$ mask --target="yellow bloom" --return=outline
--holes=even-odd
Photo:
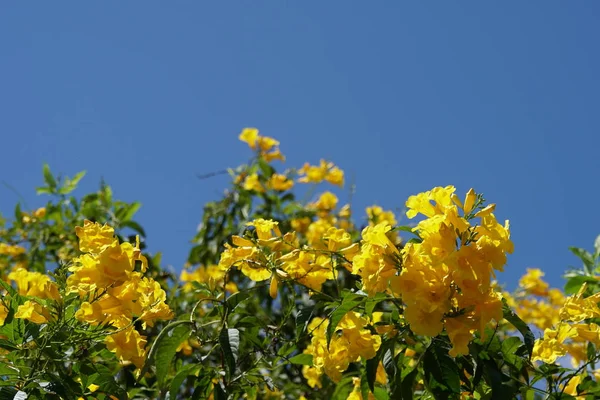
[[[84,252],[99,253],[106,246],[110,246],[116,239],[114,236],[114,229],[106,224],[102,226],[98,222],[94,223],[85,219],[83,227],[76,227],[75,230],[79,240],[79,247],[80,251]]]
[[[119,331],[106,337],[105,343],[108,350],[116,354],[117,358],[124,364],[133,363],[137,368],[141,368],[144,364],[146,353],[145,348],[146,342],[146,338],[140,334],[132,327]]]
[[[567,298],[564,305],[560,311],[559,315],[561,320],[565,321],[580,322],[586,319],[600,317],[600,309],[597,304],[600,300],[600,292],[586,298],[582,298],[587,285],[583,284],[579,291],[576,295]]]
[[[285,161],[285,157],[281,153],[277,147],[280,143],[278,141],[270,137],[260,136],[257,128],[244,128],[239,136],[240,140],[248,144],[252,150],[258,150],[260,155],[265,161],[269,162],[276,159],[283,161]]]
[[[6,318],[7,318],[8,314],[9,311],[7,307],[5,307],[0,301],[0,325],[1,327],[4,323]]]
[[[245,190],[253,190],[261,193],[265,191],[265,190],[261,183],[260,183],[258,175],[255,173],[248,175],[245,180],[243,186]]]
[[[325,214],[325,215],[333,211],[336,207],[338,202],[338,198],[333,193],[329,192],[324,192],[315,203],[310,204],[310,207],[315,208],[321,213]]]
[[[42,207],[37,209],[33,212],[33,216],[37,218],[43,218],[46,214],[46,208],[44,207]]]
[[[52,282],[48,276],[37,272],[30,272],[22,268],[18,268],[8,274],[8,278],[16,282],[18,289],[18,293],[23,296],[34,296],[43,299],[49,298],[50,299],[57,300],[61,298],[56,283]]]
[[[191,272],[184,270],[181,271],[180,280],[185,283],[183,286],[183,292],[189,292],[193,290],[193,286],[191,282],[197,282],[205,284],[212,290],[219,288],[223,288],[226,273],[226,269],[223,269],[216,265],[210,265],[206,266],[200,266],[195,270]]]
[[[254,128],[246,128],[244,129],[243,129],[239,136],[240,140],[247,143],[252,150],[256,149],[256,144],[259,134],[258,136],[259,132],[258,129]]]
[[[577,336],[577,330],[566,323],[560,323],[556,329],[545,329],[543,339],[536,340],[534,346],[532,354],[532,361],[537,361],[539,360],[548,363],[554,363],[556,359],[565,355],[568,349],[563,345],[567,339]]]
[[[48,322],[51,317],[49,311],[41,305],[34,301],[28,300],[24,304],[19,306],[17,311],[14,317],[20,319],[25,319],[29,320],[34,323],[39,324],[43,324]]]
[[[9,245],[5,243],[0,243],[0,255],[5,255],[15,257],[26,252],[26,249],[20,246],[16,245]]]
[[[292,188],[294,184],[293,180],[287,178],[287,176],[280,174],[273,174],[269,179],[267,183],[267,187],[274,190],[279,191],[284,191],[288,190]]]
[[[298,172],[301,177],[298,180],[298,182],[305,183],[320,183],[324,180],[336,185],[343,186],[344,182],[344,175],[343,171],[330,162],[328,162],[322,159],[318,166],[311,166],[310,164],[306,163]]]

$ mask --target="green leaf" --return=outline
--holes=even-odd
[[[86,172],[87,171],[82,171],[78,173],[77,173],[74,178],[71,179],[67,178],[62,186],[59,191],[59,194],[68,194],[77,188],[77,185],[81,179],[85,176]]]
[[[50,189],[55,189],[57,185],[57,183],[55,179],[50,170],[49,164],[45,163],[43,165],[43,174],[45,183],[47,184]]]
[[[343,299],[341,304],[332,312],[326,334],[327,340],[327,347],[329,347],[330,341],[332,336],[341,320],[347,313],[361,304],[362,304],[365,299],[365,296],[354,293],[348,293]]]
[[[303,353],[292,357],[288,359],[289,362],[293,364],[304,365],[313,366],[313,356],[309,354],[305,354]]]
[[[159,378],[159,367],[163,378],[168,370],[171,361],[177,348],[189,335],[191,330],[190,326],[190,321],[180,320],[169,324],[162,329],[153,343],[149,351],[145,362],[139,374],[140,379],[145,376],[146,373],[156,359],[157,380],[159,380],[159,384],[163,383]],[[170,332],[181,325],[186,325],[184,329],[178,330],[176,333]],[[160,361],[163,364],[159,366],[159,361],[157,356],[160,350],[161,354]]]
[[[370,297],[366,300],[365,305],[365,311],[366,315],[371,319],[373,311],[379,302],[386,300],[387,296],[383,293],[377,293],[374,297]]]
[[[135,202],[130,204],[126,205],[118,211],[116,215],[120,222],[129,221],[130,221],[141,206],[141,202]]]
[[[447,342],[441,340],[434,340],[427,349],[424,355],[424,367],[425,379],[431,391],[436,398],[448,398],[452,394],[460,393],[460,372],[454,359],[448,355],[449,347]]]
[[[9,387],[0,387],[0,400],[13,400],[15,396],[18,392],[15,388]]]
[[[188,338],[191,332],[191,328],[188,324],[176,326],[161,337],[157,338],[158,342],[156,345],[155,361],[156,371],[156,376],[160,387],[164,387],[165,380],[170,368],[171,363],[176,353],[176,350],[182,342]]]
[[[303,332],[304,332],[308,325],[308,323],[312,316],[315,307],[306,307],[299,309],[295,318],[296,328],[296,336],[297,338],[301,337]]]
[[[147,237],[145,231],[140,224],[134,221],[130,220],[126,221],[120,222],[120,226],[130,228],[143,237]]]
[[[379,363],[379,357],[374,357],[366,361],[366,375],[368,386],[371,392],[374,392],[374,386],[378,367]]]
[[[506,299],[503,299],[503,317],[509,322],[523,335],[524,341],[530,359],[532,354],[535,338],[531,330],[527,324],[517,315],[511,310],[506,301]]]
[[[514,337],[509,337],[504,340],[501,345],[501,350],[505,361],[519,369],[523,366],[522,358],[518,354],[518,349],[522,346],[522,342],[519,337],[513,336]]]
[[[492,392],[491,400],[499,400],[512,399],[517,389],[516,387],[512,386],[512,378],[503,373],[494,360],[484,360],[484,374],[486,378],[486,382],[491,386]]]
[[[250,292],[248,291],[241,291],[233,294],[227,298],[226,303],[227,307],[231,313],[241,302],[242,302],[249,298],[250,296]]]
[[[224,328],[220,333],[219,338],[219,342],[221,346],[227,364],[230,377],[235,373],[238,356],[240,340],[239,334],[239,330],[232,328],[228,329]]]
[[[403,400],[412,400],[414,391],[413,388],[415,379],[418,374],[418,370],[415,368],[402,379],[400,387],[400,398]]]
[[[597,284],[598,280],[590,276],[580,275],[576,275],[569,278],[565,285],[564,290],[566,295],[571,295],[576,294],[584,283],[592,283]]]
[[[596,349],[595,345],[591,342],[588,342],[587,349],[587,357],[589,362],[593,363],[597,356]],[[594,368],[594,366],[592,363],[592,367]]]
[[[594,272],[593,271],[595,264],[594,259],[590,253],[585,250],[581,248],[571,247],[569,247],[569,248],[573,254],[574,254],[582,260],[586,274],[590,275]]]
[[[220,382],[219,382],[214,385],[214,399],[217,400],[227,400],[227,395],[225,391],[222,387]]]
[[[389,400],[390,397],[389,396],[386,390],[380,387],[376,387],[373,393],[376,400]]]
[[[196,374],[201,367],[201,366],[194,364],[189,364],[180,368],[175,376],[171,382],[169,394],[171,399],[176,399],[182,384],[188,376]]]
[[[2,279],[0,279],[0,286],[5,290],[12,296],[16,296],[16,291],[12,286],[7,283]]]

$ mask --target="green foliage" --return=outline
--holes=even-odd
[[[467,354],[453,354],[453,337],[447,329],[433,337],[418,335],[407,321],[405,300],[389,289],[369,294],[350,264],[353,254],[328,245],[324,231],[317,246],[308,239],[317,222],[328,218],[344,225],[353,245],[360,243],[361,229],[348,216],[324,211],[295,197],[289,190],[275,190],[270,182],[276,172],[259,148],[248,164],[228,171],[234,181],[222,198],[205,205],[202,219],[188,255],[188,267],[179,279],[161,265],[160,253],[148,254],[144,227],[134,219],[142,203],[115,200],[111,188],[103,182],[96,192],[75,196],[84,171],[69,177],[55,176],[46,163],[42,168],[43,184],[36,192],[49,198],[42,210],[24,210],[17,204],[12,219],[0,219],[0,243],[9,246],[0,252],[0,318],[0,359],[0,400],[17,398],[23,393],[31,398],[138,399],[240,399],[377,399],[566,399],[581,395],[596,399],[600,394],[600,386],[594,373],[600,360],[597,342],[586,341],[584,363],[576,369],[531,360],[536,344],[533,328],[503,299],[502,320],[493,326],[487,325],[469,341]],[[131,323],[117,325],[109,322],[92,325],[81,317],[84,302],[92,314],[95,305],[114,295],[114,288],[83,294],[73,289],[73,270],[84,263],[76,230],[88,220],[113,226],[117,239],[136,254],[135,271],[142,271],[142,256],[148,261],[148,269],[135,278],[153,280],[156,297],[144,312],[130,314]],[[341,370],[339,378],[324,372],[323,359],[306,350],[319,345],[316,335],[322,325],[326,352],[352,323],[345,320],[356,313],[363,322],[349,346],[367,347],[371,337],[378,340],[370,357],[358,357]],[[566,274],[565,295],[599,293],[600,236],[593,251],[570,247],[583,266]],[[280,246],[292,246],[298,251],[314,252],[327,257],[311,259],[312,266],[328,265],[332,275],[317,285],[280,269]],[[116,353],[106,339],[131,330],[140,334],[144,355],[141,362],[131,355]],[[58,298],[42,285],[44,295],[34,294],[9,275],[20,268],[43,275],[57,287]],[[421,243],[427,238],[412,227],[398,226],[390,233],[409,236],[394,246],[395,256],[390,256],[394,277],[403,272],[401,250],[409,243]],[[221,272],[216,266],[234,238],[262,249],[258,260],[248,248],[238,261]],[[267,242],[257,227],[247,223],[258,219],[275,220],[283,238],[277,246]],[[173,313],[172,320],[147,321],[143,319],[161,302],[161,292]],[[32,301],[51,317],[40,323],[19,315]],[[242,268],[243,262],[248,269],[266,268],[269,278],[253,281]],[[473,218],[483,207],[483,199],[479,194],[467,218]],[[444,318],[459,317],[469,311],[456,305]],[[245,186],[245,179],[254,174],[262,190]],[[458,238],[466,244],[476,238],[476,231]],[[283,174],[292,180],[300,172],[288,169]],[[309,371],[322,368],[316,384]],[[600,315],[587,319],[585,323],[598,323]],[[574,389],[566,386],[576,378]],[[297,230],[298,236],[283,236]]]

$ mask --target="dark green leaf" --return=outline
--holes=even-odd
[[[403,400],[412,400],[414,391],[413,388],[415,379],[418,374],[418,370],[415,368],[402,379],[400,387],[400,398]]]
[[[535,338],[531,330],[527,324],[517,315],[511,310],[507,303],[505,299],[503,299],[503,317],[509,322],[523,335],[524,341],[530,359],[532,354]]]
[[[295,319],[296,327],[296,336],[297,338],[301,337],[307,326],[308,322],[311,318],[313,313],[314,307],[305,307],[301,309],[299,309]]]
[[[226,360],[230,377],[235,373],[238,356],[240,339],[239,336],[239,331],[234,328],[227,329],[223,328],[219,336],[219,342]]]
[[[189,364],[180,368],[175,376],[171,382],[169,394],[171,399],[175,399],[180,390],[183,383],[188,376],[193,375],[201,368],[199,365],[193,364]]]
[[[217,400],[227,400],[227,395],[225,391],[222,387],[220,382],[219,382],[214,385],[214,399]]]
[[[374,386],[378,367],[379,363],[379,357],[375,357],[366,361],[366,375],[368,386],[371,392],[374,392]]]
[[[512,386],[512,379],[501,371],[494,360],[484,360],[484,374],[486,378],[486,382],[491,386],[492,392],[491,400],[499,400],[512,399],[517,389],[516,387]]]
[[[458,366],[453,358],[448,355],[449,344],[442,340],[434,340],[427,349],[424,355],[424,365],[425,379],[431,391],[436,398],[447,398],[452,394],[460,393],[460,378]]]

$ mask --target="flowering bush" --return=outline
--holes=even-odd
[[[568,272],[564,291],[549,288],[540,270],[528,270],[514,293],[505,292],[495,281],[513,250],[508,221],[498,222],[495,207],[472,189],[460,197],[453,186],[439,187],[408,197],[405,216],[417,222],[401,227],[395,214],[374,205],[356,220],[350,205],[340,205],[336,194],[326,190],[307,203],[299,202],[291,189],[308,184],[309,195],[321,185],[344,186],[344,171],[328,160],[278,172],[273,165],[285,161],[278,141],[247,127],[239,136],[254,153],[248,164],[229,170],[233,184],[220,200],[204,205],[204,215],[180,277],[162,268],[160,254],[147,254],[143,227],[133,219],[141,204],[114,201],[110,187],[103,183],[98,191],[76,199],[71,194],[84,174],[59,180],[44,166],[44,183],[37,193],[52,196],[45,207],[27,213],[17,206],[12,220],[0,220],[0,398],[139,399],[414,399],[598,398],[600,321],[600,241],[592,253],[572,247],[585,266]]]

